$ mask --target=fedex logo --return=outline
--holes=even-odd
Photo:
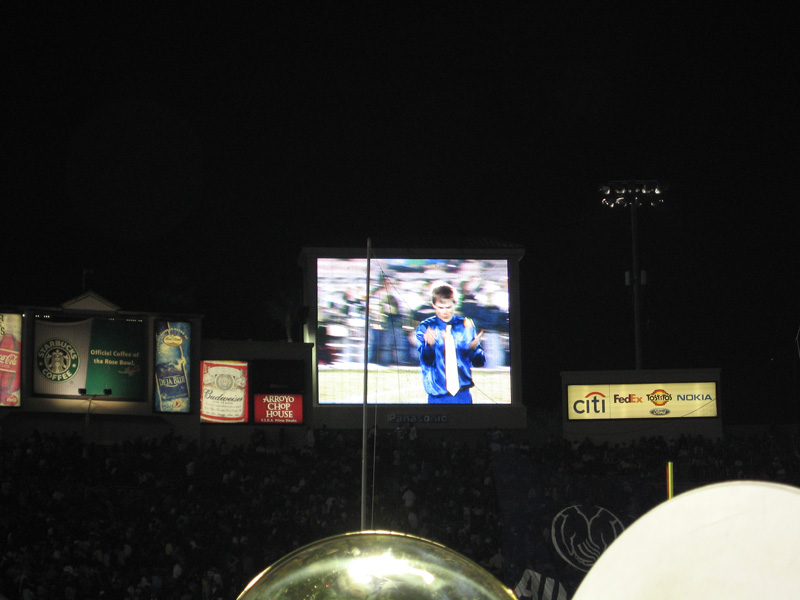
[[[606,412],[606,396],[599,392],[591,392],[582,399],[575,400],[572,407],[574,412],[580,414],[601,414]]]
[[[634,403],[643,403],[643,397],[632,394],[626,396],[622,396],[614,393],[614,403],[627,403],[625,404]]]

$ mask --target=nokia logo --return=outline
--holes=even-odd
[[[710,394],[677,394],[677,401],[690,401],[709,402],[714,401]]]

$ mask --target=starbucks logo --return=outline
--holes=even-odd
[[[78,352],[72,344],[64,340],[58,339],[52,339],[42,344],[37,351],[36,356],[37,367],[42,376],[53,382],[64,382],[74,377],[78,370],[80,361]]]

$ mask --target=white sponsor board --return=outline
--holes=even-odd
[[[631,384],[584,384],[567,386],[568,420],[633,419],[661,419],[695,417],[718,417],[717,382],[704,382],[635,383]]]

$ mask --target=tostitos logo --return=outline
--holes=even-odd
[[[657,407],[662,407],[672,400],[672,395],[663,389],[656,389],[651,393],[647,395],[647,399]]]
[[[62,339],[52,339],[43,343],[37,351],[36,356],[37,368],[42,376],[53,382],[63,382],[73,378],[79,369],[80,359],[78,352],[72,344]]]

